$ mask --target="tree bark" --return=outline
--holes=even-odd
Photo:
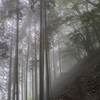
[[[22,68],[21,81],[21,94],[22,92],[21,100],[23,100],[23,71],[24,73],[23,64],[23,51],[22,54]]]
[[[8,100],[11,100],[11,83],[12,79],[11,81],[12,69],[12,48],[13,36],[11,36],[11,42],[10,53],[10,57],[9,70],[9,75],[8,88]],[[13,28],[13,24],[12,23],[12,28]],[[12,30],[13,33],[13,29]]]
[[[52,42],[53,48],[52,46],[53,50],[53,62],[54,74],[54,79],[56,79],[56,72],[55,63],[55,59],[54,46],[54,41],[52,36]]]
[[[37,38],[36,33],[37,35],[36,28],[36,24],[35,27],[35,99],[37,100],[37,95],[38,97],[37,92]]]
[[[18,87],[19,83],[18,83],[18,36],[19,36],[19,7],[18,7],[19,1],[17,0],[17,28],[16,29],[15,71],[14,72],[15,72],[15,80],[14,80],[15,81],[15,91],[16,91],[16,96],[15,97],[16,97],[16,99],[14,98],[14,100],[19,100],[19,86]],[[14,95],[15,95],[15,94]]]
[[[62,73],[61,64],[60,53],[60,45],[59,36],[59,32],[58,35],[58,46],[59,58],[59,62],[60,74]]]
[[[40,100],[44,100],[44,39],[43,26],[43,0],[40,0]]]
[[[47,96],[47,100],[50,100],[50,92],[49,94],[50,90],[50,86],[49,88],[50,83],[50,79],[49,75],[50,77],[49,69],[50,71],[49,66],[49,45],[48,41],[49,43],[48,39],[47,26],[46,12],[46,6],[47,8],[46,0],[44,1],[45,9],[44,7],[44,12],[45,18],[44,16],[45,20],[45,47],[46,61],[46,83],[47,87],[46,88]]]
[[[26,65],[26,89],[25,96],[26,96],[25,100],[27,100],[27,85],[28,87],[27,83],[28,71],[28,67],[29,63],[28,65],[29,52],[29,43],[30,33],[30,29],[29,29],[28,42],[27,52]]]
[[[33,66],[34,68],[33,61],[33,43],[32,45],[32,100],[34,100],[34,76],[33,69],[34,71]]]

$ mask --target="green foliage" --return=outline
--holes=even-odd
[[[68,55],[72,57],[72,58],[74,57],[76,59],[81,59],[92,54],[96,49],[100,47],[100,38],[99,40],[100,34],[100,9],[97,7],[89,7],[88,5],[89,3],[83,0],[82,1],[78,0],[73,1],[71,0],[66,1],[64,0],[61,1],[57,0],[56,3],[57,8],[55,7],[57,9],[54,9],[58,12],[53,15],[55,16],[52,20],[52,24],[50,24],[50,29],[53,31],[50,31],[52,34],[54,30],[56,33],[56,30],[59,31],[59,28],[65,24],[66,26],[65,28],[69,27],[69,29],[74,29],[70,31],[66,35],[67,37],[65,40],[64,37],[61,39],[64,39],[64,43],[62,45],[62,54],[63,52],[65,57],[65,55],[68,56]],[[61,16],[60,14],[63,8],[67,10],[63,10],[63,14]],[[68,12],[69,12],[69,14],[65,13]],[[65,33],[61,33],[65,35]],[[69,4],[70,6],[70,7],[68,6]],[[97,5],[99,5],[98,3]]]

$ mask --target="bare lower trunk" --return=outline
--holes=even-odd
[[[54,46],[54,41],[52,37],[52,39],[53,51],[53,62],[54,74],[54,79],[56,79],[56,74],[55,63],[55,59]]]
[[[36,25],[35,27],[35,99],[37,100],[37,45],[36,42],[37,44],[36,38],[37,40],[36,33]]]
[[[50,57],[51,57],[50,54],[50,48],[49,50],[49,95],[51,98],[51,75],[52,75],[51,73],[52,71],[51,72],[52,64]]]
[[[59,58],[59,63],[60,73],[62,73],[61,64],[60,53],[60,45],[59,36],[59,32],[58,35],[58,46]]]
[[[21,100],[23,100],[23,70],[24,72],[23,67],[23,53],[22,55],[22,68],[21,81],[21,91],[22,97],[21,95]]]
[[[25,82],[26,86],[25,97],[26,95],[25,100],[27,100],[27,83],[28,71],[28,67],[29,63],[28,65],[29,52],[29,40],[30,34],[28,37],[28,45],[27,52],[26,65],[26,84]],[[30,30],[30,29],[29,28],[29,30]]]
[[[12,38],[14,37],[11,37],[11,41],[10,54],[10,58],[9,71],[9,76],[8,89],[8,100],[11,100],[11,83],[12,79],[11,81],[12,69]]]
[[[34,100],[34,76],[33,69],[34,71],[33,66],[34,68],[33,63],[33,43],[32,45],[32,100]]]
[[[12,100],[15,100],[15,68],[14,66],[13,73],[13,89],[12,96]]]

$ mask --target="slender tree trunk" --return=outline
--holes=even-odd
[[[24,62],[23,64],[24,64],[24,73],[23,74],[24,76],[23,76],[23,81],[25,82],[23,84],[24,84],[24,88],[23,88],[24,91],[23,91],[23,99],[26,100],[26,66],[25,66],[26,64],[25,61]],[[23,59],[23,60],[25,60]],[[25,63],[25,64],[24,63]]]
[[[28,39],[28,43],[27,52],[26,65],[26,90],[25,94],[26,96],[25,100],[27,100],[27,87],[28,87],[27,83],[28,79],[27,81],[28,73],[28,67],[29,63],[28,65],[29,52],[29,40],[30,34],[29,32]],[[30,32],[30,29],[29,30]]]
[[[49,48],[48,44],[49,46],[48,42],[48,38],[47,29],[47,25],[46,12],[46,6],[47,8],[46,0],[44,2],[45,8],[44,8],[45,22],[45,47],[46,61],[46,83],[47,87],[46,88],[47,96],[47,100],[50,100],[50,92],[49,94],[50,90],[49,84],[50,86],[49,82],[50,84],[49,80],[50,82],[49,75],[49,69],[50,71],[49,66]]]
[[[32,100],[34,100],[34,76],[33,69],[34,71],[33,66],[34,68],[33,61],[33,43],[32,45]]]
[[[19,72],[18,70],[19,74],[19,100],[21,99],[21,64],[20,61],[18,65],[19,67]]]
[[[16,91],[16,96],[15,97],[16,97],[16,99],[14,98],[14,100],[19,100],[19,86],[18,87],[19,83],[18,83],[18,36],[19,36],[19,7],[18,7],[19,1],[17,0],[17,28],[16,29],[15,71],[14,72],[15,72],[15,80],[14,80],[15,81],[15,91]],[[15,94],[14,95],[15,95]]]
[[[43,26],[43,17],[42,19],[43,16],[43,12],[42,14],[43,10],[42,12],[43,4],[43,0],[40,0],[40,100],[44,100],[44,39]]]
[[[59,58],[59,63],[60,71],[60,75],[62,73],[61,64],[60,53],[60,45],[59,36],[59,32],[58,34],[58,46]]]
[[[13,72],[13,89],[12,96],[12,100],[15,100],[15,67],[14,65]]]
[[[55,59],[54,46],[54,41],[52,36],[52,40],[53,50],[53,62],[54,74],[54,79],[56,79],[56,74],[55,63]]]
[[[21,91],[22,89],[21,94],[22,92],[21,100],[23,100],[23,70],[24,72],[23,67],[23,51],[22,54],[22,68],[21,81]]]
[[[10,53],[10,57],[9,70],[9,75],[8,88],[8,100],[11,100],[11,83],[12,79],[11,81],[12,69],[12,48],[13,36],[11,38],[11,42]],[[12,28],[13,28],[13,27],[12,26]],[[12,32],[13,32],[13,31],[12,30]]]
[[[31,93],[32,93],[31,91],[32,89],[31,88],[32,80],[31,82],[31,77],[32,73],[31,75],[31,70],[29,70],[29,96],[30,100],[32,96]]]
[[[36,24],[35,26],[35,99],[37,100],[37,39],[36,41],[37,38],[36,33],[37,35],[36,28]]]
[[[51,72],[52,67],[52,63],[50,57],[51,57],[50,54],[50,48],[49,51],[49,58],[48,56],[49,60],[49,95],[51,98],[51,77],[52,73],[51,75],[52,70]]]

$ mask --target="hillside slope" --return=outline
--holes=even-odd
[[[99,96],[100,92],[100,51],[98,51],[92,55],[91,56],[91,57],[85,59],[76,64],[68,73],[61,74],[54,83],[51,90],[51,96],[52,100],[100,100],[100,94]]]

